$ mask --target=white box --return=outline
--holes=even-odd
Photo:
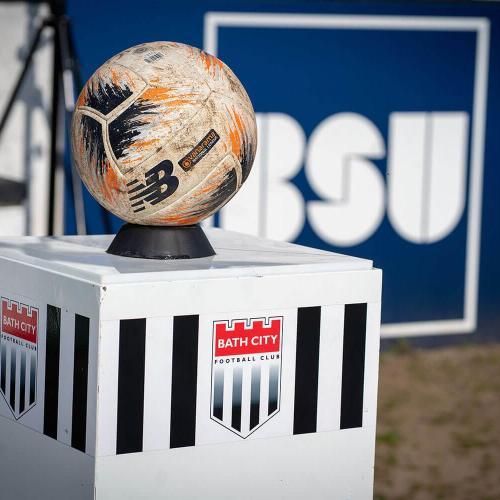
[[[104,253],[112,236],[48,238],[13,238],[0,240],[0,293],[3,299],[0,347],[0,489],[1,499],[137,499],[372,498],[380,320],[381,273],[370,261],[213,229],[206,231],[218,255],[212,258],[172,261],[151,261],[118,257]]]

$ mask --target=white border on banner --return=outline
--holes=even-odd
[[[439,31],[473,31],[477,32],[472,121],[470,183],[468,206],[464,298],[464,313],[462,318],[453,320],[434,320],[383,324],[381,330],[382,338],[442,334],[471,333],[476,330],[477,322],[480,253],[483,168],[488,72],[489,66],[489,41],[490,23],[488,19],[483,17],[405,16],[349,15],[270,13],[218,12],[206,12],[204,20],[204,50],[214,55],[218,53],[218,31],[219,27],[270,28],[348,29]]]

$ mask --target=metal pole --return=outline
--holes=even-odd
[[[65,139],[64,116],[64,108],[62,88],[61,46],[59,32],[56,19],[51,22],[54,29],[53,77],[52,109],[51,124],[51,140],[49,196],[48,236],[63,234],[64,202],[64,145]]]
[[[58,21],[59,38],[61,46],[61,56],[62,76],[64,100],[66,114],[65,119],[68,126],[68,135],[71,135],[70,125],[75,105],[74,72],[75,61],[71,51],[71,46],[69,38],[69,22],[67,18],[63,16]],[[72,155],[70,153],[71,176],[77,234],[82,235],[86,235],[86,225],[82,183],[74,163]]]

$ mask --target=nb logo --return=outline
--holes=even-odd
[[[163,201],[174,193],[178,189],[179,181],[176,176],[171,175],[173,170],[173,166],[172,162],[168,160],[164,160],[157,165],[145,173],[145,184],[141,183],[136,179],[133,180],[126,185],[130,188],[128,192],[131,205],[135,213],[145,210],[145,202],[155,205]]]

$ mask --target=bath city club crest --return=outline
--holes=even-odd
[[[36,375],[39,309],[8,298],[2,297],[1,302],[0,366],[0,391],[15,418],[18,419],[36,404]]]
[[[281,354],[283,317],[259,318],[239,319],[215,321],[213,327],[211,418],[224,427],[243,438],[248,437],[280,411]]]

